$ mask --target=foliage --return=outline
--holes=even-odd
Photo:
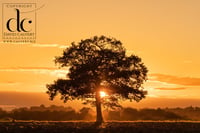
[[[47,84],[48,91],[47,91],[52,101],[57,94],[61,94],[61,99],[65,102],[69,100],[81,99],[84,100],[84,103],[90,103],[96,106],[95,103],[97,99],[94,100],[96,94],[101,90],[105,91],[108,95],[104,101],[102,99],[101,103],[105,106],[113,107],[120,107],[117,100],[125,100],[127,99],[139,101],[148,93],[144,91],[142,85],[145,80],[147,80],[147,69],[140,58],[135,55],[126,56],[126,51],[121,42],[114,38],[110,38],[103,36],[99,37],[95,36],[90,39],[81,40],[78,44],[72,43],[71,46],[64,50],[62,56],[55,57],[55,63],[60,65],[60,67],[66,67],[69,71],[65,79],[58,79],[52,84]]]

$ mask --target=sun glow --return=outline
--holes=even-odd
[[[100,96],[101,98],[107,96],[107,95],[104,91],[100,91]]]

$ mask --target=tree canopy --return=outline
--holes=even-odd
[[[148,70],[142,61],[140,57],[133,55],[128,56],[125,49],[120,41],[114,38],[110,38],[105,36],[94,36],[93,38],[82,40],[78,43],[71,43],[71,46],[64,50],[62,55],[55,58],[55,63],[60,65],[60,67],[64,67],[68,68],[68,73],[65,79],[58,79],[52,84],[47,85],[48,90],[47,93],[49,94],[51,101],[58,93],[61,94],[61,99],[65,102],[69,100],[82,99],[86,103],[93,103],[96,107],[98,103],[111,107],[119,106],[118,100],[123,100],[128,99],[132,100],[139,101],[148,93],[143,89],[142,85],[147,78],[147,74]],[[99,95],[98,96],[99,91],[103,91],[107,93],[106,100],[101,99]],[[93,102],[89,99],[93,99]]]

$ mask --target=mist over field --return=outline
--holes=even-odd
[[[79,110],[83,107],[84,107],[81,103],[83,102],[81,101],[76,101],[72,102],[70,101],[66,103],[63,103],[59,98],[59,97],[54,100],[55,101],[50,101],[47,94],[45,93],[39,93],[33,92],[35,93],[29,92],[0,92],[0,108],[2,108],[6,110],[11,110],[15,108],[23,107],[38,106],[42,104],[46,105],[47,106],[54,104],[57,105],[67,106],[71,106],[77,110]],[[134,102],[128,102],[130,101],[124,102],[123,101],[123,105],[124,107],[141,108],[163,108],[170,107],[168,108],[185,107],[191,106],[196,107],[200,107],[200,100],[198,99],[188,99],[162,98],[156,98],[148,97],[147,95],[147,97],[138,103],[133,101]],[[85,107],[89,107],[91,106],[87,106]]]
[[[74,108],[69,106],[67,107],[54,105],[48,106],[46,106],[42,104],[43,105],[37,106],[32,106],[28,108],[26,107],[16,108],[9,111],[5,111],[4,109],[0,108],[0,121],[14,121],[12,122],[23,121],[89,121],[94,122],[95,120],[96,114],[94,109],[87,107],[83,107],[79,110],[75,110]],[[103,116],[106,122],[107,121],[142,121],[148,121],[146,120],[156,121],[200,121],[200,107],[193,107],[189,106],[191,107],[181,108],[155,108],[157,109],[150,108],[143,108],[139,109],[128,107],[121,108],[113,110],[108,108],[103,110]]]

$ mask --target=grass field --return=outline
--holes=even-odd
[[[200,122],[151,122],[153,121],[145,122],[107,122],[103,124],[99,127],[95,126],[94,122],[38,122],[35,121],[31,122],[0,122],[0,133],[200,133]]]

